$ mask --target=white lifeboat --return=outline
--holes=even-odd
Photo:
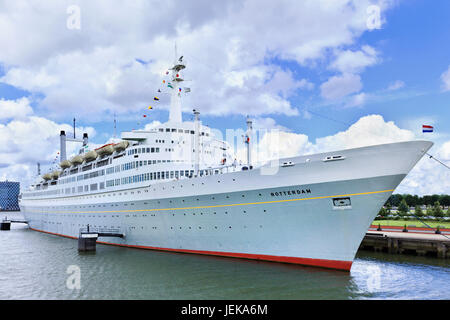
[[[65,160],[61,162],[59,163],[61,164],[59,164],[62,169],[64,169],[69,168],[72,164],[69,160]]]
[[[79,155],[76,156],[71,159],[70,160],[71,163],[75,165],[80,164],[83,162],[83,157]]]
[[[119,152],[126,149],[129,145],[129,142],[127,141],[122,141],[118,143],[113,146],[115,151]]]
[[[85,154],[84,155],[83,159],[87,161],[86,162],[92,161],[96,159],[97,157],[97,152],[95,150],[91,150],[93,151],[90,151]]]
[[[54,171],[51,173],[51,177],[54,179],[58,179],[60,175],[61,172],[59,171]]]

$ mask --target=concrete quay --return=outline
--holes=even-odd
[[[391,253],[394,254],[411,254],[433,256],[444,259],[446,258],[450,258],[450,236],[443,234],[425,234],[405,232],[381,231],[373,231],[369,230],[366,234],[359,248],[361,250],[371,250]]]

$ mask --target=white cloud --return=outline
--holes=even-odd
[[[359,73],[363,71],[366,67],[374,65],[379,62],[378,53],[375,49],[367,45],[364,45],[361,50],[357,51],[346,50],[344,51],[338,51],[336,54],[336,59],[331,63],[330,68],[339,71],[343,73]]]
[[[400,129],[391,121],[386,122],[381,115],[368,115],[361,118],[346,130],[326,137],[317,138],[315,142],[311,142],[307,135],[288,132],[284,132],[282,128],[276,126],[272,123],[274,130],[267,132],[263,132],[258,144],[254,145],[254,149],[255,154],[253,158],[262,161],[269,159],[267,152],[271,152],[281,157],[288,157],[298,155],[333,151],[379,144],[406,141],[415,139],[414,133],[408,130]],[[271,140],[273,144],[269,148],[269,144]]]
[[[355,74],[343,74],[339,76],[334,76],[329,79],[320,86],[321,94],[325,99],[329,100],[333,100],[340,99],[350,94],[358,92],[362,89],[362,85],[360,76]]]
[[[36,163],[41,162],[43,172],[49,168],[52,163],[59,163],[59,157],[58,152],[60,151],[59,134],[61,130],[66,130],[66,135],[70,135],[73,131],[72,125],[52,121],[45,118],[32,115],[28,116],[21,115],[4,124],[0,124],[0,178],[5,179],[20,181],[22,186],[28,185],[37,174]],[[77,132],[87,132],[90,138],[94,137],[96,132],[92,127],[76,127]],[[67,142],[67,152],[68,156],[75,153],[80,144],[71,142]],[[17,105],[17,101],[8,101],[2,102],[8,106]],[[25,98],[19,105],[27,106],[27,102]]]
[[[445,91],[450,91],[450,65],[449,68],[441,75],[442,85],[442,89]]]
[[[11,119],[20,119],[25,118],[29,115],[33,113],[32,107],[30,105],[30,101],[25,97],[15,100],[10,100],[0,99],[0,120]]]
[[[316,147],[318,151],[328,151],[342,149],[353,148],[372,145],[412,140],[416,137],[411,131],[401,129],[395,125],[393,121],[386,122],[381,115],[369,115],[361,118],[345,131],[334,134],[336,135],[316,139]]]
[[[155,128],[161,125],[162,123],[159,121],[155,120],[150,123],[145,125],[144,130],[150,130]]]
[[[414,140],[419,137],[412,131],[399,128],[393,121],[385,121],[381,115],[369,115],[361,118],[346,130],[329,136],[318,138],[314,142],[310,141],[307,135],[275,130],[264,133],[253,147],[252,158],[255,162],[265,162],[271,159],[297,156],[299,155],[333,151],[379,144]],[[395,191],[396,193],[425,194],[446,194],[450,192],[450,174],[449,170],[428,157],[424,156]],[[429,152],[444,163],[450,163],[450,140],[434,147]],[[240,148],[237,153],[239,159],[245,164],[246,158],[246,148]]]
[[[401,184],[396,191],[396,193],[411,193],[423,195],[424,194],[448,194],[450,191],[450,171],[442,165],[425,155],[412,170]],[[428,152],[442,162],[448,165],[450,164],[450,141],[446,141],[441,145],[435,146]]]
[[[6,74],[1,81],[44,96],[38,106],[54,119],[73,112],[87,116],[93,121],[99,121],[108,113],[126,114],[144,107],[161,84],[161,76],[172,60],[175,41],[188,63],[185,78],[196,80],[188,84],[193,90],[184,103],[186,112],[193,104],[205,114],[245,114],[266,115],[272,113],[291,115],[299,113],[287,100],[299,90],[313,89],[312,83],[276,66],[272,59],[289,59],[308,66],[323,58],[328,50],[352,45],[359,36],[367,30],[367,7],[371,4],[378,4],[384,13],[391,5],[391,1],[378,0],[339,1],[328,0],[292,3],[292,1],[262,2],[257,0],[225,1],[212,5],[204,1],[184,3],[168,0],[163,2],[137,1],[131,6],[99,1],[78,1],[82,21],[80,30],[66,29],[66,2],[50,2],[37,5],[28,1],[2,3],[0,12],[0,41],[2,45],[0,60],[5,66]],[[365,46],[358,52],[344,51],[336,61],[336,68],[358,70],[371,63],[376,54],[371,47]],[[349,55],[356,55],[360,61],[353,65],[347,60]],[[147,61],[147,65],[137,62],[136,58]],[[159,104],[161,108],[167,108],[167,101]]]
[[[350,97],[350,99],[345,105],[345,107],[358,107],[364,105],[364,104],[367,100],[367,94],[363,92],[362,93],[356,94]]]
[[[406,85],[405,84],[403,81],[399,80],[398,80],[394,82],[389,85],[387,89],[389,91],[394,91],[402,88]]]

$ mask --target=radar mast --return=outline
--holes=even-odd
[[[171,95],[171,101],[169,117],[169,122],[182,123],[181,100],[181,84],[184,80],[181,75],[180,71],[186,68],[186,64],[183,60],[183,56],[178,57],[176,45],[175,46],[175,58],[173,67],[170,69],[172,72],[172,77],[171,82],[169,88],[173,89],[172,90]]]

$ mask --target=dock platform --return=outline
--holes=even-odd
[[[365,250],[370,250],[386,252],[396,254],[410,254],[436,256],[443,259],[450,258],[450,236],[443,233],[439,234],[431,233],[423,233],[395,231],[373,231],[369,229],[364,238],[360,246],[360,249]]]

